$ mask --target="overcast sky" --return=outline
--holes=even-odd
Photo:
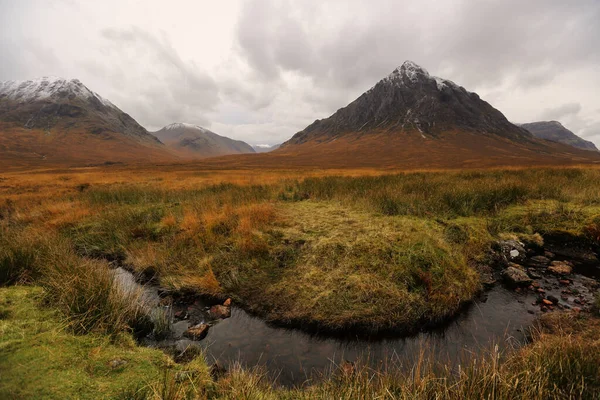
[[[581,136],[600,145],[600,0],[422,0],[418,1],[382,0],[219,0],[101,0],[0,0],[0,80],[24,80],[47,75],[78,79],[134,117],[151,131],[173,122],[197,123],[218,133],[255,144],[282,142],[318,118],[325,118],[354,99],[408,59],[418,63],[434,75],[445,77],[477,93],[515,122],[556,119]]]

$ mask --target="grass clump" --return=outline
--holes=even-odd
[[[0,321],[0,398],[12,399],[19,398],[73,399],[126,398],[136,398],[145,399],[169,397],[152,397],[153,389],[160,386],[165,372],[173,376],[183,370],[194,376],[193,384],[188,379],[177,382],[180,393],[189,392],[190,388],[208,388],[210,380],[207,368],[201,358],[187,365],[176,366],[160,351],[137,346],[129,335],[110,336],[98,334],[75,335],[65,327],[61,313],[55,309],[40,306],[44,299],[44,290],[39,287],[17,287],[0,288],[0,308],[10,312]],[[128,396],[133,393],[132,385],[138,388],[138,396]],[[177,400],[183,397],[170,397]]]
[[[406,217],[386,218],[344,208],[333,202],[306,202],[287,204],[280,212],[285,222],[269,238],[271,249],[264,258],[258,257],[249,258],[243,252],[234,250],[213,261],[213,266],[226,291],[233,294],[247,307],[273,321],[289,322],[300,325],[318,325],[320,329],[335,331],[352,328],[367,333],[390,329],[412,330],[419,323],[438,321],[451,315],[479,289],[477,273],[469,267],[459,245],[445,241],[443,228],[432,222]],[[223,275],[236,276],[236,281],[224,280]]]
[[[71,327],[78,333],[98,332],[116,334],[125,331],[132,331],[143,333],[152,330],[152,323],[149,316],[150,309],[144,305],[141,291],[128,289],[116,283],[116,277],[104,262],[92,260],[81,260],[74,257],[70,259],[64,259],[55,261],[53,266],[45,271],[44,279],[40,282],[45,289],[47,301],[60,310],[65,314]]]
[[[31,236],[22,230],[9,230],[0,226],[0,286],[5,285],[10,285],[18,283],[25,283],[30,282],[39,276],[39,260],[42,244],[38,238]]]

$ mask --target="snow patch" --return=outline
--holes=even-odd
[[[445,80],[441,78],[437,77],[433,77],[436,83],[438,90],[441,91],[447,87],[449,87],[448,86]]]
[[[96,93],[90,90],[77,79],[69,80],[57,77],[50,76],[24,81],[12,81],[0,82],[0,97],[23,103],[51,99],[57,99],[77,97],[84,100],[88,100],[94,98],[107,107],[116,108],[113,104]]]
[[[189,129],[198,130],[202,132],[206,132],[209,131],[200,126],[192,124],[186,123],[174,123],[164,127],[163,129],[168,130],[185,129]]]
[[[423,68],[415,63],[411,61],[407,61],[402,64],[403,65],[395,70],[398,71],[404,75],[412,82],[418,81],[420,76],[428,78],[430,77],[428,71]]]

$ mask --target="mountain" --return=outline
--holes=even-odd
[[[469,92],[451,81],[432,76],[423,68],[410,61],[406,61],[388,76],[380,81],[376,85],[347,106],[339,110],[329,118],[316,121],[301,132],[297,133],[287,144],[297,144],[316,139],[327,140],[348,133],[380,131],[396,132],[417,131],[426,137],[435,137],[446,131],[456,129],[487,133],[522,141],[528,141],[531,137],[530,133],[510,123],[500,112],[484,101],[475,93]]]
[[[510,165],[555,164],[590,161],[590,155],[569,147],[537,139],[528,131],[509,122],[502,113],[473,93],[451,81],[430,75],[425,69],[410,61],[407,61],[355,100],[326,119],[317,120],[303,130],[297,133],[277,150],[270,154],[284,156],[287,164],[293,163],[340,167],[349,166],[387,166],[416,168],[443,167],[474,167],[490,165]]]
[[[279,148],[280,144],[271,145],[265,144],[259,144],[257,145],[252,145],[252,147],[255,151],[257,153],[267,153],[275,150]]]
[[[173,151],[182,156],[188,158],[203,158],[234,154],[255,153],[254,149],[245,142],[231,139],[217,134],[200,126],[183,123],[175,123],[164,127],[158,131],[153,133],[157,138]]]
[[[541,121],[532,123],[520,124],[521,127],[531,132],[535,136],[539,138],[561,143],[569,145],[578,148],[589,150],[598,151],[597,147],[591,142],[583,139],[576,135],[571,131],[567,129],[558,121]]]
[[[46,77],[35,80],[0,82],[0,151],[4,159],[23,164],[42,161],[46,164],[56,163],[77,165],[93,163],[141,161],[173,159],[162,143],[149,133],[130,116],[110,102],[88,88],[77,79],[69,80],[59,78]]]

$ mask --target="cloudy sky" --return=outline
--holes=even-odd
[[[409,58],[436,75],[445,77],[479,94],[514,122],[556,119],[575,132],[600,146],[600,1],[596,0],[421,0],[417,1],[385,0],[169,0],[0,0],[0,80],[24,80],[48,75],[80,79],[86,86],[112,101],[151,131],[173,122],[197,123],[221,134],[253,143],[280,143],[316,119],[323,118],[350,102]]]

